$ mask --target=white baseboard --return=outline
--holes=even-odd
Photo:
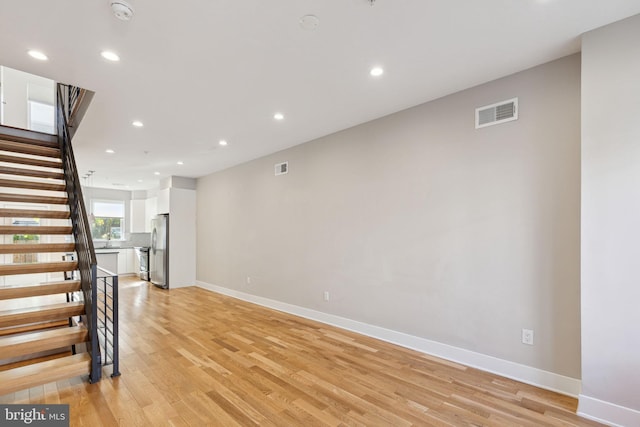
[[[640,411],[635,410],[597,399],[580,394],[579,397],[578,415],[586,418],[613,426],[619,427],[640,426]]]
[[[199,281],[196,281],[197,286],[215,292],[284,312],[335,326],[438,357],[502,376],[574,397],[578,397],[581,390],[581,380],[572,378],[475,352],[392,330],[286,303]]]

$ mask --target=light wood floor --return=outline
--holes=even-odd
[[[84,379],[65,380],[0,397],[0,403],[70,403],[71,426],[205,426],[265,425],[290,426],[352,425],[359,426],[595,426],[599,424],[576,417],[574,399],[325,325],[263,308],[196,288],[187,288],[164,291],[143,282],[121,279],[121,378],[109,378],[110,367],[105,368],[105,377],[100,383],[91,385]]]

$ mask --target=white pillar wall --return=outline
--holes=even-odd
[[[583,38],[582,65],[582,190],[581,275],[582,377],[582,393],[580,397],[579,414],[623,426],[640,425],[640,126],[640,14],[627,19],[585,34]]]

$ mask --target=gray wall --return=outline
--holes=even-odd
[[[640,14],[636,16],[586,34],[583,39],[582,141],[582,329],[583,390],[580,402],[580,410],[593,416],[610,420],[622,425],[640,425],[640,270],[640,251],[638,247],[640,240]]]
[[[580,56],[574,55],[277,153],[197,180],[197,280],[353,319],[571,377],[580,377],[579,239],[580,203]],[[518,96],[520,104],[520,120],[475,131],[474,108]],[[273,163],[289,160],[290,174],[274,178]],[[521,328],[535,329],[535,346],[521,344]],[[330,301],[323,302],[324,290],[330,291]]]

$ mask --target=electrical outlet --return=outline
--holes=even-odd
[[[252,277],[248,276],[246,278],[246,284],[249,285],[251,284],[251,278]]]
[[[522,329],[522,343],[525,344],[530,345],[534,345],[534,331],[529,329]]]
[[[329,296],[329,291],[324,291],[324,301],[329,301],[330,295]]]

